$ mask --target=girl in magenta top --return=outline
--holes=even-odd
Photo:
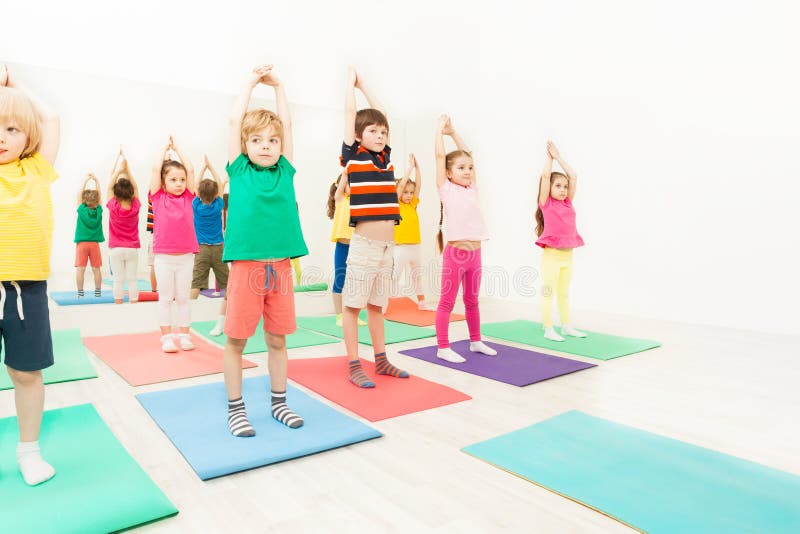
[[[154,268],[159,292],[158,317],[162,335],[161,339],[163,352],[175,353],[179,350],[174,341],[170,316],[171,301],[175,300],[179,343],[181,350],[191,350],[195,347],[190,340],[189,330],[191,317],[189,301],[194,261],[194,256],[199,250],[194,227],[192,202],[195,196],[194,170],[190,161],[181,153],[170,136],[169,142],[159,154],[153,168],[150,189],[154,218],[158,222],[154,227]],[[167,156],[168,150],[176,155],[179,161]]]
[[[564,341],[563,335],[575,337],[587,337],[584,333],[573,328],[570,324],[568,294],[572,273],[572,252],[574,248],[585,245],[576,228],[576,216],[572,201],[576,193],[577,177],[573,169],[562,159],[558,150],[552,141],[547,141],[546,160],[540,179],[538,201],[536,233],[538,237],[536,244],[543,248],[542,261],[542,289],[541,312],[545,338],[554,341]],[[556,291],[558,295],[558,306],[561,324],[561,336],[554,330],[552,319],[553,295]],[[553,160],[558,162],[565,173],[552,171]]]
[[[109,238],[108,242],[113,280],[113,291],[115,304],[123,304],[124,284],[127,281],[130,303],[138,302],[138,287],[137,282],[138,256],[140,247],[139,232],[139,216],[140,204],[137,184],[131,173],[122,149],[120,149],[108,187],[108,195],[107,210],[109,214]]]

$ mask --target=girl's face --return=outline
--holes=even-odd
[[[363,147],[372,152],[381,152],[386,146],[388,138],[388,128],[385,126],[381,126],[373,123],[365,128],[361,139],[357,139]]]
[[[474,174],[474,167],[472,158],[463,155],[456,158],[453,162],[451,166],[447,171],[447,177],[454,183],[464,187],[469,186],[472,182]]]
[[[0,119],[0,164],[9,163],[18,160],[28,144],[28,138],[27,134],[21,130],[13,119],[9,118],[7,119]]]
[[[415,189],[415,185],[411,184],[407,184],[400,196],[400,201],[406,205],[412,201]]]
[[[550,194],[551,197],[557,200],[563,200],[567,198],[568,194],[568,182],[566,178],[560,176],[551,181]]]
[[[266,128],[252,133],[248,137],[246,141],[247,156],[250,161],[262,167],[268,167],[276,164],[280,157],[282,149],[282,140],[276,134],[271,126],[267,126]]]
[[[174,168],[170,168],[164,178],[164,188],[166,192],[174,195],[179,196],[186,190],[187,180],[186,172],[182,169]]]

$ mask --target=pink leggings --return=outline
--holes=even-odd
[[[481,279],[481,249],[469,251],[447,245],[444,250],[443,257],[441,295],[436,314],[436,330],[438,347],[445,348],[450,346],[448,335],[450,315],[454,307],[459,288],[463,285],[463,299],[465,307],[465,314],[471,341],[480,341],[480,313],[478,303]]]

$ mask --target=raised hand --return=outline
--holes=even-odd
[[[547,145],[547,152],[549,156],[553,159],[558,160],[560,159],[560,154],[555,144],[550,140],[548,140]]]
[[[7,86],[8,80],[8,68],[4,63],[0,69],[0,87],[2,87]]]
[[[348,65],[347,74],[347,82],[348,86],[356,87],[357,82],[358,78],[357,72],[354,67]]]

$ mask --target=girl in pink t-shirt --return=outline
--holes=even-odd
[[[587,336],[569,325],[568,291],[572,275],[572,250],[585,244],[576,229],[575,212],[572,203],[576,190],[577,177],[573,169],[562,159],[558,150],[552,141],[548,141],[546,162],[540,177],[538,208],[536,212],[536,233],[538,237],[536,244],[543,248],[542,261],[542,291],[541,312],[545,338],[555,341],[564,341],[563,337],[554,331],[552,320],[553,294],[557,290],[562,335],[585,338]],[[552,171],[553,160],[557,161],[566,174]]]
[[[139,216],[140,204],[138,186],[130,170],[122,149],[120,148],[109,183],[107,209],[109,216],[109,238],[108,242],[113,280],[113,291],[115,304],[123,304],[124,282],[128,283],[129,302],[134,303],[138,301],[137,271],[140,245],[139,234]]]
[[[154,266],[159,292],[158,316],[161,333],[162,351],[172,353],[179,351],[173,338],[170,316],[171,301],[175,300],[180,349],[190,350],[194,348],[189,335],[190,319],[190,295],[194,257],[199,250],[194,227],[192,201],[195,196],[194,171],[190,161],[180,152],[170,135],[169,142],[159,154],[153,168],[150,189],[154,218],[158,222],[154,226]],[[180,161],[167,156],[168,151],[173,152]]]
[[[436,314],[437,357],[453,363],[464,363],[465,359],[450,348],[448,336],[450,315],[453,309],[459,288],[463,286],[463,298],[470,339],[470,351],[496,357],[497,352],[483,343],[481,339],[478,299],[481,280],[481,242],[489,238],[481,212],[472,156],[462,139],[453,128],[448,116],[442,115],[439,120],[435,149],[437,186],[441,200],[440,227],[437,239],[439,249],[443,254],[441,295]],[[445,154],[444,135],[451,136],[458,149]],[[447,246],[443,248],[442,225],[443,215],[447,214],[446,223]]]

